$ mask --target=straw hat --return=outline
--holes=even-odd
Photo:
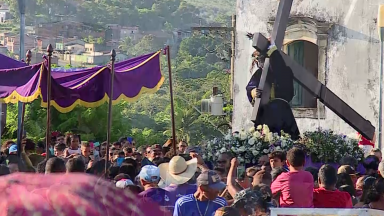
[[[168,184],[176,184],[178,185],[183,184],[190,180],[194,175],[197,169],[197,160],[198,159],[194,158],[188,161],[186,161],[183,157],[179,156],[174,156],[170,161],[169,163],[164,163],[159,165],[160,173],[160,175],[164,182]]]

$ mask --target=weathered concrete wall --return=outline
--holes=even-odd
[[[328,45],[326,49],[325,76],[326,86],[364,117],[377,126],[379,99],[379,82],[380,46],[376,24],[378,5],[384,4],[384,0],[295,0],[291,15],[307,16],[319,20],[336,24],[329,30]],[[253,49],[250,40],[245,36],[247,32],[261,32],[268,35],[268,20],[276,15],[279,0],[237,0],[236,52],[234,86],[234,106],[233,129],[237,130],[251,126],[250,117],[252,108],[246,97],[245,87],[251,76],[249,71]],[[356,132],[330,110],[326,109],[324,120],[296,118],[301,132],[316,129],[319,125],[324,128],[328,128],[345,134]]]

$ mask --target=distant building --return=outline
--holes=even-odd
[[[8,37],[15,35],[15,34],[7,32],[5,33],[0,33],[0,44],[5,46],[7,45]]]
[[[140,33],[138,25],[134,27],[122,27],[120,33],[121,39],[127,38],[128,37],[132,39],[134,41],[141,39],[143,35]]]
[[[8,54],[8,50],[6,46],[0,46],[0,54],[7,55]]]
[[[0,23],[3,23],[11,19],[12,19],[12,14],[11,16],[10,10],[8,5],[4,3],[0,3]]]
[[[180,43],[183,39],[191,37],[192,33],[192,31],[190,30],[184,30],[178,29],[174,31],[173,32],[173,38],[175,43]]]
[[[25,31],[26,33],[31,35],[35,35],[35,26],[25,26]]]
[[[51,44],[53,47],[55,44],[57,39],[49,37],[44,37],[36,36],[36,48],[41,51],[46,50],[49,44]]]
[[[98,29],[94,26],[88,25],[80,22],[70,21],[57,21],[59,22],[42,23],[37,25],[35,29],[36,36],[37,35],[41,37],[50,37],[55,38],[59,36],[66,38],[75,38],[73,37],[84,38],[89,36],[93,36],[95,38],[104,37],[105,33],[102,29]]]
[[[66,46],[66,50],[68,50],[70,52],[75,54],[79,54],[85,52],[85,46],[79,43],[78,44],[74,44]]]
[[[84,46],[84,50],[78,49],[80,50],[74,51],[76,50],[70,50],[69,52],[65,52],[63,61],[67,62],[72,65],[82,65],[86,64],[91,65],[103,65],[107,63],[109,61],[110,57],[110,51],[106,51],[106,49],[105,45],[89,43],[85,43]],[[78,44],[75,46],[79,47]]]
[[[6,37],[6,46],[10,52],[17,54],[19,54],[20,44],[20,35],[19,34],[15,35]],[[24,44],[25,50],[31,50],[35,48],[35,37],[27,35],[26,34],[24,40]]]
[[[60,39],[56,41],[56,50],[72,50],[73,47],[75,50],[79,45],[84,51],[84,48],[85,42],[79,39],[75,38],[61,38],[63,39],[58,38]],[[69,48],[70,46],[71,48]]]
[[[91,43],[85,43],[85,52],[91,53],[96,52],[101,52],[105,51],[106,48],[105,45],[101,44]]]
[[[107,24],[106,26],[105,37],[105,41],[110,41],[114,40],[119,41],[121,38],[121,26],[117,24]]]
[[[35,64],[40,63],[44,61],[43,56],[48,54],[44,51],[40,51],[36,52],[32,52],[31,63],[31,64]],[[59,59],[59,57],[55,55],[53,55],[51,59],[52,64],[54,64],[58,65]]]

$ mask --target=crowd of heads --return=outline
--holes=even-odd
[[[118,188],[129,191],[143,198],[153,200],[169,212],[180,212],[173,216],[182,215],[184,211],[194,211],[201,212],[203,207],[214,215],[268,215],[270,207],[329,207],[336,208],[357,206],[379,209],[384,205],[384,166],[380,150],[374,148],[362,164],[366,173],[356,173],[358,164],[355,158],[346,155],[340,162],[339,166],[325,164],[318,169],[313,167],[306,167],[307,154],[303,149],[295,147],[287,152],[275,151],[259,158],[257,164],[247,165],[246,169],[241,169],[242,165],[238,164],[236,156],[229,152],[222,152],[216,161],[204,161],[201,156],[203,150],[198,146],[190,146],[184,141],[176,142],[176,153],[173,148],[173,139],[168,140],[162,145],[158,144],[137,146],[135,140],[130,137],[122,137],[117,141],[110,144],[103,142],[83,141],[79,135],[73,134],[64,135],[59,133],[52,141],[48,153],[43,142],[34,143],[31,139],[23,139],[20,153],[14,141],[6,141],[2,146],[2,152],[0,170],[0,175],[6,175],[17,172],[35,172],[47,175],[62,173],[84,173],[96,176],[112,182]],[[188,204],[194,199],[198,204],[196,210],[196,205]],[[338,197],[336,202],[334,196]]]

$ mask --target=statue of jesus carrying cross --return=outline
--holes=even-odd
[[[261,77],[265,58],[270,58],[268,82],[272,83],[272,87],[270,97],[270,101],[266,104],[260,107],[256,120],[254,122],[256,128],[259,125],[267,125],[271,131],[279,134],[283,131],[291,135],[291,138],[295,140],[299,138],[300,133],[298,128],[289,103],[292,99],[294,95],[293,78],[293,74],[291,68],[286,66],[286,65],[282,58],[281,54],[277,52],[277,47],[274,45],[270,45],[264,55],[256,50],[252,56],[254,59],[251,68],[251,73],[257,65],[258,68],[250,80],[246,88],[249,101],[253,104],[255,99],[261,96],[262,90],[258,89],[259,84]]]
[[[286,29],[288,22],[293,0],[279,0],[279,4],[272,32],[270,41],[260,33],[246,35],[253,40],[252,46],[258,51],[252,56],[256,58],[253,65],[257,65],[258,69],[252,77],[247,86],[247,95],[249,100],[254,106],[251,117],[256,126],[264,124],[268,125],[271,131],[279,133],[282,131],[291,135],[293,139],[299,138],[299,131],[289,103],[294,95],[293,86],[293,79],[294,79],[329,109],[341,118],[364,137],[369,140],[375,140],[375,128],[370,121],[366,119],[358,113],[322,83],[305,69],[280,50],[283,44]]]

